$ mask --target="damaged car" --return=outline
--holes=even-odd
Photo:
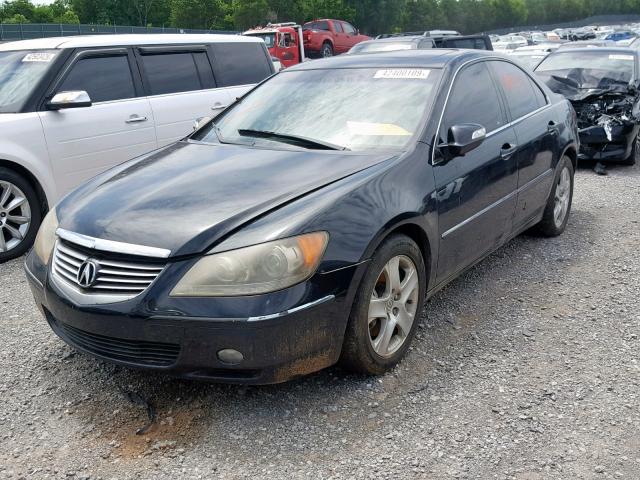
[[[640,155],[640,92],[638,88],[638,52],[623,48],[586,48],[557,52],[550,55],[538,65],[535,71],[551,90],[566,97],[572,103],[577,115],[580,140],[580,158],[598,161],[601,170],[601,163],[613,162],[634,165]]]

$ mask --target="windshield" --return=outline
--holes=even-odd
[[[518,62],[523,65],[532,70],[545,58],[545,54],[530,54],[524,55],[514,55],[513,58]]]
[[[291,143],[291,137],[298,137],[306,141],[293,144],[307,148],[320,148],[311,143],[331,145],[336,148],[354,150],[400,149],[406,146],[412,137],[421,127],[423,118],[432,100],[440,71],[436,69],[415,69],[352,68],[344,69],[286,71],[276,75],[244,97],[241,101],[217,118],[216,123],[196,133],[192,138],[206,142],[220,142],[274,147],[277,143]]]
[[[253,33],[249,34],[245,34],[248,36],[260,38],[264,41],[267,47],[268,48],[272,48],[275,44],[275,33]]]
[[[14,113],[19,112],[36,85],[47,71],[58,52],[54,50],[46,50],[28,51],[23,50],[19,51],[12,51],[0,52],[0,113]]]
[[[565,53],[558,53],[548,56],[536,69],[536,73],[560,81],[564,79],[577,89],[596,89],[609,88],[613,86],[627,86],[635,76],[635,56],[631,53],[619,53],[603,52],[595,48],[587,52],[578,52],[572,51]]]
[[[350,53],[367,53],[391,51],[408,50],[417,48],[417,44],[414,42],[380,42],[377,41],[373,42],[366,42],[355,45],[351,50]]]

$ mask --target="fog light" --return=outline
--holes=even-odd
[[[236,365],[242,362],[244,358],[242,353],[236,350],[232,349],[222,349],[217,354],[219,360],[227,364]]]

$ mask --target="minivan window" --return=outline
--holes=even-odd
[[[441,139],[446,141],[446,133],[451,126],[462,123],[474,123],[482,125],[488,133],[502,126],[506,123],[503,116],[496,87],[491,77],[485,62],[479,62],[466,67],[458,74],[450,94],[445,112],[443,125],[444,129],[441,133]]]
[[[0,52],[0,113],[16,113],[20,111],[36,86],[48,71],[58,54],[56,50],[23,50]]]
[[[151,95],[158,95],[199,90],[205,88],[201,80],[197,67],[195,55],[207,56],[204,52],[183,52],[177,53],[164,53],[145,55],[142,56],[142,62]]]
[[[215,75],[218,85],[223,87],[258,83],[267,77],[272,74],[270,62],[264,51],[264,47],[262,43],[249,43],[239,42],[237,43],[216,43],[212,45],[215,59]]]
[[[133,98],[136,96],[134,83],[127,55],[106,56],[82,58],[76,62],[57,91],[64,91],[83,90],[87,92],[93,103]]]
[[[539,108],[539,97],[536,97],[534,87],[528,75],[516,66],[510,63],[502,61],[492,61],[490,63],[493,69],[505,95],[508,107],[513,121]],[[539,90],[537,86],[535,88]]]
[[[419,133],[430,105],[441,73],[439,69],[407,68],[382,69],[378,68],[351,68],[290,71],[282,72],[249,93],[237,103],[216,119],[216,125],[197,133],[194,139],[212,143],[219,141],[231,143],[265,145],[272,147],[282,145],[271,140],[257,138],[250,132],[265,132],[284,136],[302,138],[353,150],[403,149],[415,134]]]

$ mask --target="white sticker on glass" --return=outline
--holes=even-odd
[[[618,60],[633,61],[635,56],[631,55],[612,54],[610,54],[612,55],[609,55],[609,59],[614,60]]]
[[[431,70],[425,69],[387,69],[385,70],[379,70],[375,73],[374,78],[379,79],[427,79]]]
[[[47,52],[33,52],[27,54],[22,60],[22,62],[43,62],[47,63],[54,59],[56,55],[55,53]]]

